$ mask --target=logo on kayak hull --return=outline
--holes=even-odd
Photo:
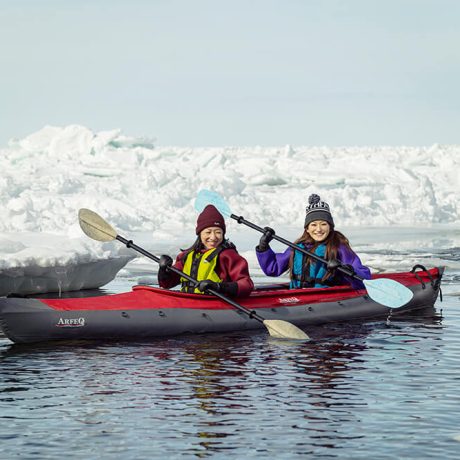
[[[279,303],[284,303],[291,304],[301,302],[299,301],[301,300],[296,297],[288,297],[284,298],[280,298],[278,299]]]
[[[85,319],[84,317],[80,317],[78,318],[59,318],[59,319],[56,325],[58,327],[72,328],[85,326]]]

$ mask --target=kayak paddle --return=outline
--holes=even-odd
[[[140,247],[134,244],[132,240],[128,240],[119,235],[105,220],[96,213],[88,209],[83,208],[79,210],[79,219],[80,227],[86,235],[95,240],[104,242],[117,240],[158,263],[161,259]],[[223,301],[231,305],[238,310],[248,315],[250,319],[254,319],[264,324],[271,336],[278,338],[304,340],[309,339],[308,335],[296,326],[284,320],[266,320],[253,310],[248,309],[222,294],[212,289],[207,289],[207,292],[217,297]],[[175,267],[171,266],[169,270],[197,285],[198,281]]]
[[[367,280],[352,272],[346,267],[339,263],[336,269],[345,274],[355,279],[362,281],[370,298],[374,301],[390,308],[397,308],[402,306],[409,302],[412,298],[413,294],[411,290],[397,281],[386,278],[382,278]],[[209,204],[214,205],[222,214],[235,220],[240,224],[243,224],[262,233],[265,233],[265,229],[254,224],[244,219],[244,217],[233,214],[229,206],[225,201],[218,193],[208,190],[201,190],[198,194],[195,203],[195,208],[199,213]],[[327,260],[301,247],[300,246],[274,234],[272,238],[324,264],[328,264]]]

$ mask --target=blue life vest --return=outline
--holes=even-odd
[[[290,288],[302,288],[306,287],[325,288],[330,286],[330,284],[324,284],[321,280],[327,274],[326,265],[318,261],[311,260],[308,275],[306,272],[306,262],[307,256],[295,249],[294,254],[292,270],[292,276],[290,284]],[[325,258],[326,248],[326,244],[320,244],[313,252],[320,257]],[[299,246],[306,249],[304,244],[300,242]]]

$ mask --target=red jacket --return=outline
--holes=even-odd
[[[248,264],[245,258],[239,255],[235,249],[224,249],[218,256],[218,260],[216,266],[216,272],[221,279],[226,282],[237,282],[238,290],[237,296],[240,297],[248,296],[254,288],[253,282],[250,278]],[[160,287],[165,288],[172,288],[180,283],[180,276],[174,273],[170,272],[167,280],[159,280]],[[173,266],[182,271],[184,266],[185,252],[181,252],[177,257]],[[206,250],[201,251],[206,253]]]

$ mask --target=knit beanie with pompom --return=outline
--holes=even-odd
[[[312,194],[309,198],[309,203],[306,209],[306,215],[304,227],[306,228],[312,222],[318,220],[323,220],[329,223],[332,228],[334,227],[334,222],[330,210],[329,205],[325,202],[320,200],[320,196],[316,194]]]

